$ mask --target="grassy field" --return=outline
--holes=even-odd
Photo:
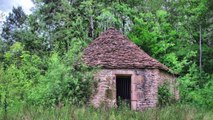
[[[132,111],[126,108],[116,109],[101,108],[97,109],[90,107],[81,107],[67,106],[60,108],[51,108],[45,109],[41,107],[20,107],[16,109],[12,109],[8,111],[7,115],[1,113],[0,115],[1,119],[10,120],[213,120],[213,111],[202,108],[196,108],[191,106],[185,105],[175,105],[171,106],[168,106],[160,109],[160,108],[151,109],[141,112],[136,111]]]

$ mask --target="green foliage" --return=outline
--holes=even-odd
[[[109,27],[114,26],[125,34],[135,43],[147,53],[172,69],[172,72],[179,74],[179,83],[181,103],[193,104],[199,106],[206,106],[210,108],[213,106],[212,99],[213,62],[212,55],[213,51],[212,47],[213,25],[212,16],[213,12],[212,6],[213,2],[210,0],[197,0],[189,1],[185,0],[177,1],[167,1],[163,0],[153,1],[136,0],[114,1],[103,0],[99,1],[91,0],[80,1],[72,0],[34,0],[35,7],[32,14],[28,16],[25,14],[21,7],[14,8],[5,21],[2,26],[2,31],[0,41],[0,106],[2,111],[6,111],[16,110],[16,106],[26,103],[30,105],[39,105],[60,106],[65,103],[76,104],[81,104],[86,102],[93,90],[93,84],[92,80],[93,70],[84,64],[81,59],[83,49],[95,38]],[[133,116],[132,119],[140,119],[136,114],[112,111],[111,116],[105,115],[104,119],[122,119],[122,114]],[[170,102],[168,90],[165,86],[159,89],[160,101],[162,104]],[[103,112],[97,113],[93,111],[92,119],[100,119]],[[86,117],[79,113],[86,113],[84,108],[79,108],[79,112],[76,116]],[[170,112],[162,110],[161,112],[167,112],[162,115],[162,119],[167,118],[166,113],[170,114]],[[202,66],[198,69],[199,59],[200,55],[202,58]],[[202,57],[199,53],[199,46],[202,46]],[[169,117],[176,119],[183,116],[181,112],[178,117]],[[171,108],[170,111],[177,112]],[[196,113],[193,108],[192,113]],[[199,29],[201,26],[201,33]],[[200,119],[198,117],[193,119]],[[199,43],[200,39],[202,44]],[[38,110],[36,115],[39,114]]]
[[[5,46],[4,42],[0,39],[0,61],[4,60],[3,59],[4,54],[5,50]]]
[[[11,45],[17,40],[17,36],[20,30],[23,29],[25,21],[27,18],[27,17],[22,8],[23,7],[12,8],[12,13],[9,13],[9,15],[6,19],[6,20],[3,25],[2,30],[2,31],[1,35],[4,40],[4,41],[7,45]]]
[[[23,47],[20,43],[16,43],[11,46],[10,51],[6,52],[4,58],[5,56],[5,63],[0,66],[1,71],[0,77],[1,75],[0,84],[0,92],[1,104],[1,108],[3,108],[5,112],[6,111],[8,110],[5,110],[11,107],[17,102],[21,102],[26,100],[28,92],[34,85],[38,80],[39,75],[40,77],[40,68],[37,66],[41,64],[41,62],[40,58],[35,55],[30,55],[27,51],[23,51]]]
[[[212,89],[213,85],[212,83],[213,79],[212,75],[206,75],[202,72],[200,73],[196,64],[193,64],[190,68],[188,73],[184,76],[180,78],[179,77],[180,89],[180,95],[182,102],[185,102],[201,106],[204,106],[212,108]],[[206,77],[201,77],[204,76]]]
[[[169,89],[169,84],[167,82],[163,82],[165,83],[161,85],[158,87],[158,104],[161,108],[162,107],[173,104],[173,102],[174,104],[176,100],[175,99],[174,93],[173,95]]]
[[[33,71],[26,71],[26,67],[18,68],[14,65],[10,65],[6,70],[1,69],[1,73],[0,90],[1,92],[0,96],[2,96],[1,99],[2,106],[0,107],[3,108],[5,110],[12,107],[16,102],[21,102],[25,100],[28,92],[31,88],[33,85],[34,80],[36,76],[36,74],[34,75],[33,76],[31,72],[35,72]],[[30,70],[32,70],[31,68]],[[31,78],[32,77],[34,78]]]
[[[182,58],[182,61],[179,60],[177,55],[173,52],[174,47],[177,42],[175,38],[177,34],[177,32],[167,20],[168,13],[166,11],[160,10],[155,14],[149,13],[141,13],[140,16],[135,18],[135,24],[132,29],[131,33],[129,34],[129,38],[135,43],[148,53],[159,60],[163,63],[170,67],[175,73],[180,73],[185,64],[187,64],[189,56]],[[194,52],[189,52],[192,53]]]
[[[39,81],[39,82],[35,88],[31,90],[28,100],[30,102],[33,104],[40,105],[51,105],[51,106],[63,104],[66,102],[68,102],[72,104],[80,104],[80,105],[87,102],[92,92],[93,88],[93,83],[92,79],[93,77],[92,70],[88,70],[90,69],[80,61],[80,45],[82,45],[80,41],[75,42],[77,43],[73,43],[73,47],[62,60],[57,53],[53,53],[51,57],[49,58],[48,63],[48,69],[45,74],[45,75],[40,76]]]
[[[113,5],[101,9],[101,13],[96,17],[97,21],[97,32],[104,31],[108,28],[113,26],[114,27],[115,27],[121,31],[125,34],[129,32],[132,25],[133,25],[132,20],[135,17],[136,11],[135,9],[131,8],[126,4],[122,4],[115,2],[111,4]]]
[[[207,79],[211,80],[205,84],[204,88],[199,90],[198,92],[200,96],[200,97],[195,100],[199,102],[199,105],[205,105],[210,108],[212,108],[213,104],[213,100],[212,102],[213,96],[212,97],[213,91],[213,75],[207,77],[210,77]]]

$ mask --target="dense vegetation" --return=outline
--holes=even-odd
[[[104,119],[120,119],[127,117],[134,119],[138,119],[141,117],[150,118],[155,113],[160,115],[157,119],[193,119],[212,119],[211,113],[206,110],[212,111],[213,105],[213,11],[213,4],[212,0],[173,0],[169,1],[161,0],[156,1],[138,0],[117,0],[113,2],[106,0],[33,0],[35,7],[31,15],[26,15],[21,7],[13,8],[12,12],[8,15],[2,26],[2,30],[0,40],[0,117],[11,116],[9,119],[17,119],[12,115],[17,115],[19,119],[28,119],[43,116],[44,118],[50,115],[54,119],[66,119],[72,117],[79,119],[89,117],[96,119],[100,118],[103,114]],[[96,84],[92,81],[92,75],[95,71],[95,68],[90,68],[83,63],[81,59],[83,49],[95,38],[112,25],[121,31],[146,52],[173,70],[172,72],[178,75],[180,98],[178,105],[155,110],[148,111],[143,114],[126,110],[108,110],[107,114],[101,110],[96,110],[92,108],[85,108],[85,105]],[[161,98],[159,99],[163,104],[165,99]],[[183,113],[186,111],[191,112],[191,114]],[[190,106],[183,106],[186,104],[190,104]],[[88,110],[92,111],[89,114]],[[75,108],[77,106],[81,107]]]
[[[69,106],[69,105],[60,109],[58,108],[51,108],[45,109],[41,107],[21,107],[17,110],[12,111],[12,115],[11,112],[7,117],[3,116],[4,119],[17,120],[212,120],[213,116],[212,111],[209,111],[202,108],[197,109],[197,108],[191,106],[185,105],[175,105],[165,107],[161,109],[158,108],[147,110],[143,112],[132,111],[126,107],[119,109],[111,109],[105,108],[95,109],[91,107],[83,107]]]

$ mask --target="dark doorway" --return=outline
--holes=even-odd
[[[116,97],[117,105],[120,106],[121,104],[122,103],[126,103],[130,108],[131,106],[131,76],[116,76]]]

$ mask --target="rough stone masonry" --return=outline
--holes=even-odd
[[[98,107],[104,104],[110,107],[117,107],[116,90],[116,76],[131,76],[131,109],[136,110],[143,110],[147,108],[154,107],[157,105],[158,99],[157,100],[158,94],[158,87],[165,82],[169,83],[170,92],[174,94],[177,100],[179,98],[179,94],[177,88],[176,79],[175,75],[171,74],[170,69],[150,56],[129,40],[117,30],[114,28],[110,28],[103,33],[97,38],[84,50],[84,54],[83,59],[87,65],[92,66],[100,66],[101,70],[96,73],[94,79],[97,83],[97,87],[91,98],[90,103],[96,107]]]

